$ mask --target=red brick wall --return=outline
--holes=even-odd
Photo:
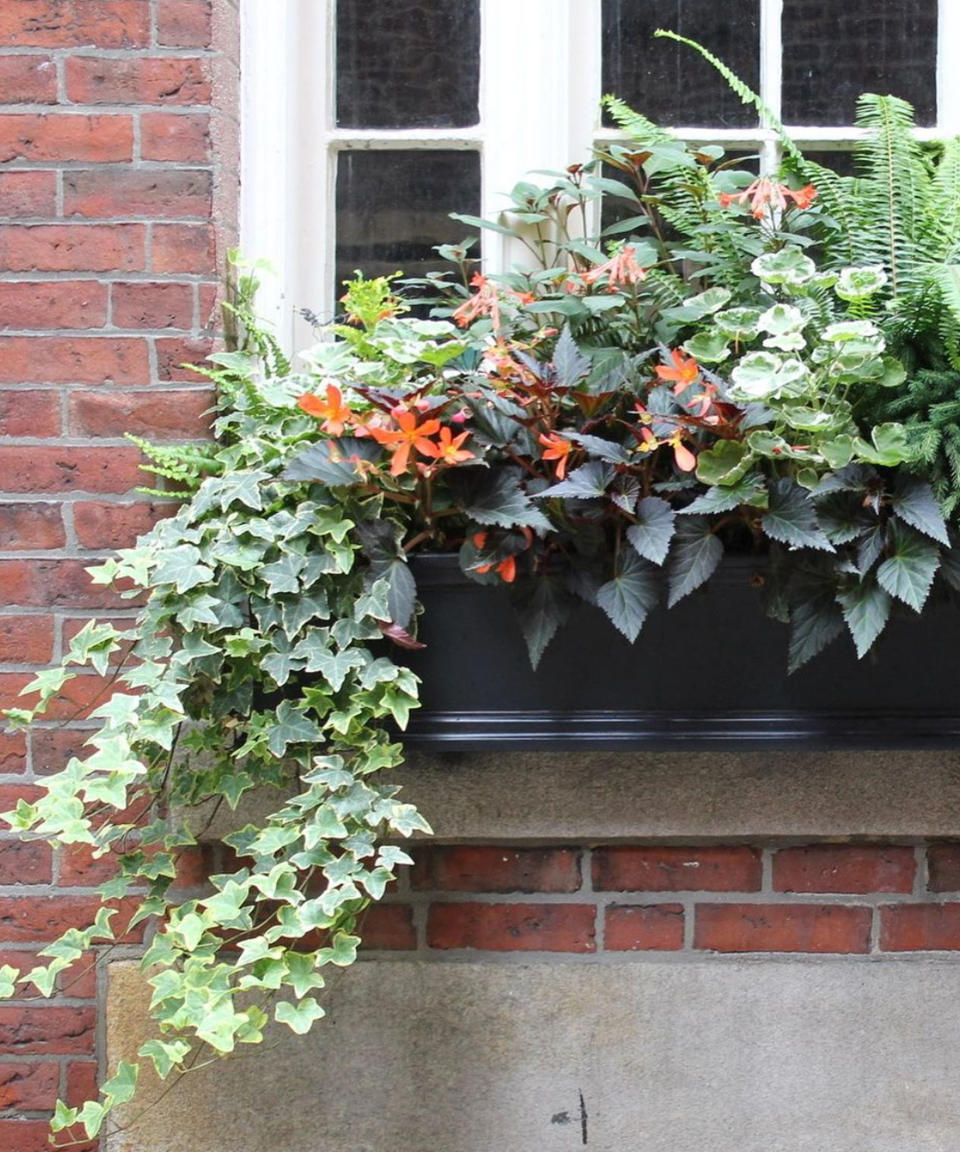
[[[749,845],[557,847],[432,846],[417,849],[415,867],[401,877],[396,891],[367,913],[363,929],[367,950],[418,952],[438,958],[455,951],[601,954],[605,952],[767,953],[870,954],[960,950],[960,845],[955,843],[915,844],[813,844],[794,846]]]
[[[5,0],[0,5],[0,663],[0,692],[6,705],[33,669],[59,657],[68,636],[90,614],[123,606],[88,585],[83,569],[105,551],[131,542],[162,510],[133,491],[147,479],[137,471],[139,452],[122,438],[127,431],[158,440],[203,436],[210,396],[201,380],[178,365],[202,357],[212,341],[225,249],[235,243],[238,148],[238,21],[234,0]],[[47,1149],[47,1113],[58,1094],[78,1103],[92,1092],[97,1073],[96,976],[92,971],[66,989],[58,1002],[0,1004],[0,1149],[11,1152]],[[97,879],[77,859],[54,856],[45,847],[0,839],[0,962],[30,967],[36,947],[89,914]],[[0,734],[0,810],[34,791],[33,779],[58,768],[83,735],[52,723],[30,739]],[[64,701],[58,711],[65,721],[76,712],[76,702]]]

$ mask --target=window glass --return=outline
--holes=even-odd
[[[759,88],[759,0],[602,0],[602,91],[613,93],[659,124],[672,126],[697,125],[720,127],[754,126],[758,121],[754,110],[742,104],[720,75],[690,48],[666,39],[654,39],[653,32],[661,26],[696,40],[718,56],[754,90]]]
[[[783,11],[783,119],[787,124],[846,125],[854,123],[857,98],[863,91],[897,95],[915,105],[919,125],[933,125],[936,116],[937,0],[898,0],[894,3],[866,0],[785,0]]]
[[[423,276],[427,271],[451,268],[431,249],[441,243],[460,243],[470,231],[465,224],[449,219],[450,211],[476,215],[480,210],[480,155],[474,151],[365,150],[341,152],[338,158],[336,197],[337,222],[336,297],[342,295],[341,283],[359,269],[368,277],[401,271],[407,276]]]
[[[478,123],[480,23],[479,0],[338,0],[336,50],[336,120],[339,127],[372,128],[462,127]]]

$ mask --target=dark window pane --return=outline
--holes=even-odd
[[[450,211],[478,215],[480,210],[480,156],[472,151],[412,151],[368,150],[341,152],[338,158],[336,201],[337,222],[336,296],[342,295],[341,283],[359,269],[368,277],[401,271],[408,276],[424,276],[428,271],[452,268],[431,249],[440,243],[459,243],[472,232],[466,225],[448,218]]]
[[[915,105],[919,124],[930,125],[936,121],[937,0],[786,0],[783,12],[783,120],[792,124],[848,125],[854,123],[856,99],[864,91],[897,95]]]
[[[667,126],[704,125],[719,127],[737,127],[757,125],[755,110],[742,104],[716,70],[690,48],[666,39],[653,39],[655,29],[662,27],[697,40],[731,67],[755,92],[759,85],[759,0],[603,0],[603,90],[618,96],[656,122]]]
[[[337,0],[337,125],[362,128],[463,127],[478,123],[478,98],[480,27],[479,0]]]
[[[819,165],[830,169],[840,176],[847,177],[856,175],[855,165],[852,152],[836,150],[826,151],[803,151],[804,156],[809,160]]]

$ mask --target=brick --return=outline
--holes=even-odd
[[[97,1100],[98,1092],[98,1084],[97,1065],[95,1061],[72,1061],[67,1065],[66,1078],[66,1101],[70,1107],[79,1107],[89,1100]]]
[[[580,888],[580,853],[570,849],[516,849],[486,846],[437,846],[418,850],[411,878],[413,888],[420,890],[475,892],[574,892]]]
[[[23,773],[26,769],[26,740],[23,732],[8,732],[0,731],[0,773],[4,774]]]
[[[145,226],[140,224],[91,225],[81,224],[59,224],[55,225],[0,225],[0,265],[12,272],[46,271],[53,272],[81,272],[136,271],[145,268]]]
[[[0,1006],[0,1049],[10,1055],[40,1054],[89,1055],[94,1054],[95,1034],[95,1016],[93,1007],[32,1006],[22,1007]]]
[[[101,328],[106,323],[108,291],[107,286],[92,280],[31,282],[0,282],[0,329]]]
[[[156,343],[158,376],[161,381],[197,383],[202,377],[190,368],[190,364],[201,364],[214,349],[214,343],[211,338],[157,338]]]
[[[868,952],[872,910],[866,907],[823,905],[700,904],[696,906],[694,944],[695,949],[730,952],[863,953]]]
[[[595,909],[590,905],[568,904],[489,904],[466,902],[462,903],[436,903],[429,909],[427,933],[429,946],[440,950],[469,948],[488,951],[541,951],[591,953],[595,951]]]
[[[27,436],[34,437],[57,436],[61,433],[60,396],[52,391],[0,391],[0,436]]]
[[[97,956],[93,953],[88,953],[58,977],[57,986],[62,995],[77,999],[96,999],[98,995],[97,964]],[[109,946],[103,949],[105,954],[109,955]]]
[[[149,5],[142,0],[16,0],[16,3],[0,5],[0,44],[14,46],[59,47],[89,45],[104,48],[144,47],[149,43],[150,30]]]
[[[130,115],[24,114],[0,114],[0,163],[20,159],[34,161],[114,162],[131,160],[133,155],[133,121]]]
[[[35,729],[32,735],[33,765],[35,771],[39,776],[48,775],[61,770],[72,756],[84,757],[93,750],[84,743],[91,734],[89,730],[74,730],[57,727]]]
[[[77,170],[64,173],[64,215],[102,218],[140,216],[165,219],[194,216],[209,217],[212,205],[211,174],[208,170],[159,170],[106,169],[102,170]]]
[[[49,1062],[31,1063],[0,1063],[0,1109],[14,1108],[23,1111],[38,1111],[52,1109],[59,1094],[60,1064]]]
[[[56,213],[56,175],[53,171],[30,170],[0,172],[0,217],[21,218],[25,217],[50,216]]]
[[[92,561],[88,558],[83,559],[0,560],[0,601],[8,606],[43,607],[55,607],[66,606],[73,609],[131,608],[137,601],[121,599],[117,592],[103,586],[94,586],[86,569]]]
[[[773,862],[773,887],[782,892],[831,893],[911,892],[916,868],[914,850],[907,846],[811,845],[783,849],[775,854]]]
[[[593,884],[596,889],[606,891],[758,891],[761,884],[761,862],[759,852],[747,846],[703,846],[690,848],[650,846],[615,846],[595,849],[593,856]]]
[[[201,58],[108,58],[75,56],[67,58],[65,69],[66,90],[69,100],[83,104],[99,104],[203,105],[210,102],[211,90],[205,61]]]
[[[356,933],[362,938],[362,946],[367,949],[390,950],[413,950],[416,946],[416,936],[413,924],[412,911],[410,905],[392,904],[373,904],[361,916]]]
[[[48,844],[37,841],[17,841],[0,841],[0,884],[15,885],[49,884],[52,879],[52,853]]]
[[[141,115],[141,155],[144,160],[180,163],[202,163],[210,159],[211,147],[209,114],[190,115],[162,112],[146,112]]]
[[[154,272],[167,274],[183,273],[202,274],[215,272],[214,230],[208,225],[167,224],[155,226],[153,230],[152,255],[152,267]]]
[[[136,538],[150,530],[157,521],[176,512],[176,505],[142,501],[135,504],[118,504],[87,502],[74,504],[74,521],[78,541],[83,548],[113,549],[130,546]]]
[[[220,304],[222,298],[220,284],[211,284],[205,283],[198,285],[198,296],[199,326],[204,329],[218,329],[222,323],[222,315]]]
[[[79,491],[124,493],[144,482],[144,474],[137,468],[142,456],[134,447],[112,447],[99,450],[91,447],[65,446],[37,446],[25,447],[0,445],[0,470],[7,490],[13,492],[62,492]]]
[[[113,322],[117,327],[157,329],[162,328],[191,328],[193,323],[193,285],[171,282],[149,283],[138,283],[114,284],[112,291]]]
[[[216,846],[208,841],[182,850],[176,860],[176,875],[173,886],[179,889],[187,889],[201,887],[207,884],[210,876],[219,870],[216,861]]]
[[[122,436],[131,433],[157,440],[201,439],[209,434],[211,418],[208,414],[213,401],[212,394],[206,390],[158,391],[124,393],[72,392],[69,398],[69,425],[72,435]]]
[[[960,843],[943,842],[929,845],[927,852],[928,878],[928,890],[935,892],[960,891]]]
[[[0,550],[40,550],[60,548],[65,545],[65,534],[60,505],[51,503],[12,503],[0,505]]]
[[[59,883],[66,887],[95,887],[104,882],[113,878],[117,872],[117,855],[111,852],[98,858],[94,857],[92,847],[87,844],[66,845],[60,849],[59,872]]]
[[[34,55],[0,57],[0,104],[39,103],[55,103],[57,98],[57,76],[55,63],[50,58]]]
[[[655,905],[609,905],[605,914],[605,949],[614,951],[635,950],[649,950],[666,951],[682,949],[684,940],[684,910],[681,904],[659,904]]]
[[[100,903],[96,896],[60,896],[36,896],[0,897],[0,941],[7,943],[28,943],[54,940],[70,927],[84,928],[92,922]]]
[[[0,615],[0,663],[41,664],[49,663],[53,657],[54,630],[52,617],[35,615],[25,616]]]
[[[0,1147],[7,1152],[51,1152],[49,1123],[45,1120],[1,1119],[0,1124]],[[96,1152],[99,1145],[95,1142],[81,1142],[78,1137],[67,1145],[65,1139],[69,1133],[63,1132],[57,1137],[61,1142],[60,1147],[69,1147],[70,1152]],[[80,1130],[71,1128],[69,1134],[74,1135]]]
[[[110,382],[144,384],[149,382],[150,372],[147,343],[140,338],[83,336],[69,337],[39,336],[0,336],[0,382],[87,383],[105,383]]]
[[[884,906],[880,908],[880,948],[885,951],[953,950],[960,949],[960,903],[939,904],[908,904]]]
[[[10,783],[0,784],[0,811],[8,811],[14,808],[20,798],[32,803],[42,794],[42,790],[35,785],[26,783],[8,784]],[[21,677],[25,681],[29,677]],[[3,831],[7,831],[5,825]]]
[[[157,11],[157,39],[159,44],[168,47],[207,47],[211,44],[212,33],[210,0],[158,0]]]

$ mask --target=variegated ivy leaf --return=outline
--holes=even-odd
[[[772,285],[783,285],[789,287],[799,287],[808,282],[817,270],[813,261],[794,246],[788,246],[779,251],[765,253],[753,260],[751,264],[751,271],[763,282]]]
[[[731,339],[741,342],[752,339],[758,335],[761,313],[759,309],[739,307],[718,312],[713,316],[712,322],[718,331]]]
[[[696,321],[720,309],[730,301],[732,294],[728,289],[717,286],[690,297],[677,309],[678,313],[682,313],[685,319]]]
[[[863,299],[875,293],[887,283],[887,275],[881,265],[845,268],[841,271],[835,287],[836,294],[842,299],[848,301],[855,301]]]
[[[716,331],[699,332],[683,343],[683,348],[698,361],[704,363],[718,363],[728,358],[730,354],[727,338],[721,333]]]

